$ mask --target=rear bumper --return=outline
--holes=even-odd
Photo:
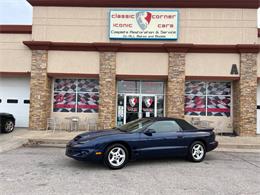
[[[217,149],[218,143],[217,141],[214,141],[209,143],[207,148],[207,152],[214,150],[216,147]]]

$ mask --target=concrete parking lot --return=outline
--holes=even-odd
[[[21,148],[0,154],[0,195],[22,194],[26,195],[31,194],[96,194],[174,194],[251,194],[260,195],[260,153],[241,153],[219,152],[210,152],[203,163],[191,163],[181,159],[172,159],[140,161],[130,163],[127,167],[121,170],[113,171],[107,169],[100,164],[96,164],[79,162],[64,156],[64,149],[58,148]]]

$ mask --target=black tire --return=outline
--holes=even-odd
[[[4,133],[11,133],[14,129],[15,126],[14,121],[10,120],[6,120],[3,124],[2,131]]]
[[[110,146],[106,149],[106,151],[103,160],[104,164],[110,169],[120,169],[124,167],[128,162],[129,158],[129,154],[127,149],[124,145],[120,144],[114,144]],[[118,154],[111,154],[115,152],[116,151],[118,151]],[[116,163],[116,162],[120,162],[117,166]],[[119,155],[122,155],[120,158]],[[121,158],[121,161],[120,160]],[[111,162],[112,161],[114,162]]]
[[[189,160],[193,162],[200,162],[204,160],[206,153],[206,149],[204,144],[200,141],[194,141],[190,146],[189,148],[188,159]]]

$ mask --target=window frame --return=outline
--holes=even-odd
[[[151,128],[150,127],[157,123],[164,122],[175,123],[179,128],[179,130],[175,131],[168,131],[158,132],[154,129],[151,130],[155,130],[156,133],[168,133],[172,132],[173,133],[182,132],[183,130],[181,126],[179,125],[177,121],[173,120],[158,120],[160,121],[155,121],[155,122],[151,124],[146,128],[147,130]]]
[[[185,114],[185,116],[197,117],[196,116],[204,117],[215,116],[213,115],[208,115],[208,97],[230,97],[230,115],[228,116],[217,116],[219,117],[223,117],[232,118],[233,116],[233,82],[231,81],[225,81],[207,80],[209,81],[201,80],[189,80],[185,81],[185,91],[186,91],[186,82],[203,82],[205,86],[205,94],[201,95],[188,94],[185,92],[184,97],[185,99],[187,96],[191,96],[196,97],[196,96],[205,98],[205,115],[191,115]],[[215,83],[213,82],[218,83],[230,83],[230,94],[228,95],[214,95],[208,94],[208,89],[209,83]],[[186,107],[184,104],[184,109],[185,111]],[[186,102],[185,103],[186,105]]]
[[[57,77],[52,79],[52,102],[51,106],[52,112],[57,113],[63,113],[59,111],[54,111],[54,94],[59,92],[66,93],[71,93],[75,94],[75,103],[76,101],[75,107],[75,111],[73,112],[63,112],[66,113],[82,113],[95,114],[99,112],[99,100],[98,103],[98,107],[97,112],[78,112],[78,94],[98,94],[98,96],[99,98],[100,90],[97,91],[99,92],[82,92],[78,91],[78,81],[81,80],[97,80],[98,82],[98,89],[99,89],[100,83],[98,78],[77,78],[67,77],[65,78],[61,77]],[[55,91],[55,80],[57,80],[58,79],[66,79],[75,80],[76,82],[76,88],[74,92],[59,91]]]

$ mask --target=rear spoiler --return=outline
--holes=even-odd
[[[214,131],[214,128],[207,128],[203,129],[198,129],[186,130],[183,131],[197,131],[206,132],[210,132]]]
[[[204,129],[197,129],[197,131],[210,132],[214,131],[214,128],[208,128]]]

